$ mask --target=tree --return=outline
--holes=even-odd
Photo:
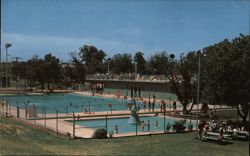
[[[44,58],[45,59],[38,59],[40,58],[36,55],[31,59],[26,62],[17,62],[13,63],[13,67],[12,72],[16,78],[19,77],[20,79],[24,79],[28,81],[28,85],[32,87],[37,85],[37,82],[41,87],[43,90],[46,82],[48,86],[48,89],[50,89],[50,83],[52,83],[54,88],[54,83],[60,83],[61,81],[61,68],[59,59],[54,56],[51,55],[53,54],[46,54]]]
[[[24,61],[20,62],[16,61],[12,63],[11,71],[14,79],[15,79],[17,82],[19,78],[20,81],[26,79],[27,72],[26,67],[26,62]]]
[[[103,73],[105,70],[103,65],[104,59],[105,61],[106,53],[102,50],[98,50],[96,47],[92,46],[85,45],[81,47],[80,46],[79,56],[81,60],[85,65],[87,70],[85,71],[89,74],[99,73]]]
[[[78,60],[79,59],[74,59],[73,62],[73,67],[74,65],[73,72],[74,78],[76,83],[81,84],[79,83],[84,83],[86,78],[86,70],[85,65]]]
[[[209,47],[205,48],[207,55],[205,67],[205,79],[206,85],[204,89],[205,96],[204,98],[210,102],[215,103],[222,103],[236,107],[240,116],[244,122],[246,122],[246,118],[249,110],[248,103],[250,100],[249,88],[250,88],[250,53],[249,51],[250,47],[250,36],[239,35],[241,36],[236,38],[232,41],[225,40],[219,43]]]
[[[137,69],[138,73],[143,74],[145,73],[145,68],[146,60],[145,60],[143,55],[144,55],[142,52],[138,51],[137,53],[136,51],[134,58],[134,62],[138,63],[137,64]]]
[[[58,83],[60,82],[62,77],[61,73],[61,69],[60,62],[59,58],[57,58],[50,53],[44,56],[44,60],[41,63],[41,67],[44,68],[42,72],[45,72],[40,74],[45,74],[43,75],[46,82],[48,86],[48,89],[50,89],[50,84],[52,83],[54,89],[54,83]]]
[[[194,52],[190,52],[185,56],[182,54],[179,61],[174,63],[175,67],[176,68],[172,67],[173,72],[172,70],[170,73],[171,73],[170,86],[171,91],[173,91],[177,96],[183,107],[183,112],[184,114],[188,113],[192,110],[194,102],[193,102],[191,107],[188,111],[186,107],[191,102],[189,101],[194,101],[194,98],[196,94],[196,83],[194,79],[195,76],[197,72],[197,54]]]
[[[117,54],[113,56],[111,61],[110,64],[112,71],[112,72],[117,74],[124,73],[131,73],[133,69],[132,61],[132,57],[131,54],[126,54],[126,53],[124,54]]]
[[[27,73],[26,77],[28,81],[28,85],[32,87],[32,86],[36,86],[37,83],[39,83],[39,84],[43,90],[47,79],[46,72],[47,69],[46,69],[45,65],[44,60],[38,58],[38,55],[37,57],[33,57],[33,58],[27,61],[26,67]]]
[[[149,64],[147,65],[149,65],[148,70],[149,70],[153,73],[151,74],[162,75],[168,75],[170,70],[170,59],[166,52],[164,51],[162,52],[154,54],[156,55],[151,56],[149,60]]]
[[[64,75],[67,77],[64,79],[70,79],[70,83],[71,82],[75,84],[79,84],[78,85],[85,82],[86,76],[86,68],[85,66],[80,60],[78,53],[74,52],[71,52],[70,55],[72,59],[70,63],[65,66],[64,71]]]

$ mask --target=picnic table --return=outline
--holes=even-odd
[[[236,133],[240,135],[242,135],[249,136],[249,132],[245,131],[237,131]],[[232,130],[226,130],[227,133],[232,134],[235,132]]]
[[[207,132],[207,135],[211,136],[215,136],[218,137],[219,135],[219,133],[213,132]],[[231,138],[231,135],[225,134],[223,134],[223,137],[226,138]]]
[[[231,135],[232,138],[235,139],[247,139],[249,136],[249,132],[245,131],[238,131],[234,132],[233,130],[227,130],[226,132]]]
[[[218,141],[219,133],[213,132],[207,132],[206,134],[202,136],[202,140],[207,140]],[[227,143],[230,142],[228,141],[232,139],[231,136],[232,135],[225,134],[223,134],[223,139],[221,140],[223,143]]]

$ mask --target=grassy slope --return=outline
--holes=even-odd
[[[0,155],[11,154],[43,154],[41,155],[50,154],[62,154],[71,155],[76,154],[85,155],[83,154],[92,155],[145,155],[170,155],[177,156],[181,155],[194,156],[215,156],[219,155],[232,156],[247,156],[249,149],[248,150],[249,142],[233,141],[235,144],[225,145],[221,145],[211,142],[204,142],[194,139],[195,135],[194,133],[181,134],[163,135],[137,137],[123,138],[104,140],[71,140],[54,136],[54,134],[48,133],[38,129],[34,129],[28,126],[18,122],[13,119],[6,119],[0,118],[0,125],[8,125],[12,127],[18,127],[21,131],[22,134],[16,135],[16,133],[10,133],[1,126],[0,133]]]

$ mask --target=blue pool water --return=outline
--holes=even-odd
[[[109,118],[107,121],[108,132],[113,131],[114,131],[116,124],[118,127],[118,131],[119,133],[136,132],[136,125],[134,124],[129,124],[128,121],[129,118],[127,117],[123,117],[125,118]],[[155,116],[143,116],[139,118],[141,119],[139,120],[144,121],[145,124],[144,131],[147,131],[148,129],[147,124],[149,119],[150,123],[150,131],[163,131],[164,129],[164,119],[163,117]],[[88,120],[84,120],[76,121],[76,124],[86,127],[94,129],[105,128],[106,124],[106,119],[90,119]],[[168,117],[166,117],[166,121],[165,122],[167,127],[167,123],[171,124],[172,125],[174,123],[175,119]],[[139,133],[139,131],[142,131],[141,125],[139,123],[137,127]],[[186,123],[186,127],[190,124],[189,120],[187,120]],[[156,121],[158,121],[158,126],[155,126]],[[195,122],[192,122],[193,125],[195,125]],[[73,121],[68,121],[71,122]]]
[[[149,91],[151,92],[145,91],[141,91],[141,97],[144,97],[142,98],[147,99],[149,96],[149,94],[152,98],[153,94],[159,99],[170,100],[168,99],[173,100],[177,100],[177,96],[174,94],[166,92],[157,92]],[[118,89],[104,88],[104,93],[115,94],[118,90]],[[126,93],[130,93],[130,89],[119,89],[119,92],[122,94],[120,95],[125,95]]]
[[[71,93],[64,94],[54,93],[56,94],[51,94],[47,95],[47,94],[32,95],[26,96],[28,95],[16,95],[0,96],[0,97],[5,98],[7,98],[10,102],[12,106],[20,105],[18,106],[22,108],[26,107],[25,106],[25,102],[28,105],[35,105],[38,111],[38,113],[41,112],[43,106],[47,107],[46,108],[46,113],[55,113],[57,108],[60,114],[60,112],[80,112],[89,111],[89,108],[91,112],[106,111],[110,111],[111,109],[109,105],[110,104],[112,104],[112,109],[115,110],[128,110],[127,105],[130,101],[122,99],[118,99],[106,98],[95,96],[85,96],[77,94]],[[143,104],[140,100],[136,103],[143,109]],[[155,108],[159,108],[159,104],[156,103]]]

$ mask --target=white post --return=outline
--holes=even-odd
[[[137,62],[135,62],[135,75],[137,75]]]

